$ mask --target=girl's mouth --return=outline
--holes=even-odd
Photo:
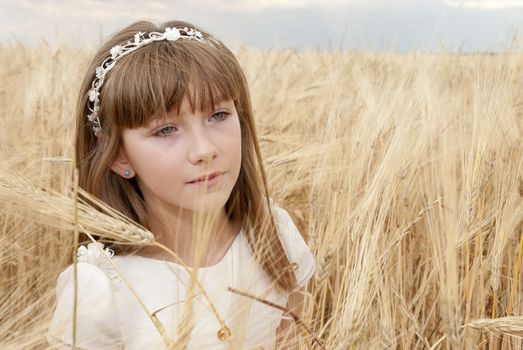
[[[190,184],[194,184],[198,185],[199,184],[203,184],[207,183],[208,186],[210,186],[215,184],[221,179],[221,175],[224,173],[219,172],[215,172],[210,174],[209,173],[207,182],[206,183],[205,177],[207,176],[203,176],[188,183]]]

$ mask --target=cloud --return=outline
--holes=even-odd
[[[382,6],[382,3],[378,0],[368,0],[364,1],[358,0],[259,0],[255,1],[249,0],[198,0],[202,7],[207,6],[217,10],[221,10],[233,12],[259,12],[264,10],[291,9],[324,8],[331,8],[335,7],[342,8],[364,8]],[[390,3],[406,2],[406,0],[390,0]],[[408,0],[411,2],[414,0]]]
[[[438,41],[444,43],[449,50],[490,50],[501,45],[509,29],[521,25],[523,1],[507,0],[485,1],[475,0],[359,0],[199,0],[154,0],[150,1],[136,0],[0,0],[0,43],[18,40],[23,43],[37,44],[42,37],[49,42],[77,46],[98,45],[108,35],[139,19],[146,19],[158,23],[175,18],[185,20],[210,31],[230,45],[236,46],[245,44],[263,48],[284,47],[323,49],[342,47],[358,49],[383,50],[393,45],[400,51],[407,51],[420,47],[428,49],[437,46]]]
[[[455,7],[460,7],[473,9],[486,10],[500,10],[518,8],[523,8],[523,0],[445,0],[445,5]]]
[[[165,17],[165,11],[168,7],[167,2],[157,1],[153,1],[145,2],[133,0],[115,0],[111,1],[89,0],[77,0],[71,1],[57,0],[45,2],[30,0],[22,0],[18,3],[20,9],[39,17],[49,17],[69,19],[72,17],[85,20],[106,21],[118,21],[125,18],[130,19],[139,17],[139,13],[147,13],[148,18],[156,20]]]

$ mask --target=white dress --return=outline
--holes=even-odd
[[[101,243],[92,243],[79,247],[77,315],[77,336],[76,345],[81,349],[166,349],[165,344],[159,332],[140,304],[120,277],[108,259],[112,259],[142,300],[149,313],[167,306],[156,314],[171,339],[178,339],[178,326],[183,314],[189,277],[188,272],[176,263],[134,255],[111,256]],[[195,285],[196,297],[193,305],[194,323],[187,349],[273,349],[277,327],[282,319],[282,311],[262,303],[226,290],[229,286],[253,294],[280,305],[287,306],[288,293],[279,293],[255,260],[241,230],[223,259],[215,265],[198,268],[198,279],[233,335],[227,340],[219,340],[217,336],[220,325],[207,301]],[[72,340],[73,284],[73,265],[69,265],[59,276],[56,288],[57,305],[47,333],[47,342],[60,348],[71,348]],[[299,288],[304,286],[313,275],[315,268],[314,257],[287,212],[273,203],[281,239],[289,260],[299,265],[295,273]]]

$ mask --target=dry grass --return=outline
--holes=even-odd
[[[523,224],[522,54],[503,53],[495,55],[350,54],[283,51],[261,52],[243,49],[237,52],[250,82],[258,130],[274,199],[291,213],[317,257],[317,271],[309,287],[312,316],[306,323],[328,349],[522,349],[523,286],[521,269]],[[72,251],[74,222],[72,218],[73,198],[71,164],[74,103],[79,80],[89,57],[89,52],[47,48],[33,49],[0,48],[0,263],[0,348],[5,349],[46,348],[44,335],[53,305],[55,280]],[[110,212],[95,213],[84,205],[78,211],[78,224],[90,233],[116,235],[125,229],[135,242],[149,239],[148,234]]]

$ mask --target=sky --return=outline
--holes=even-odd
[[[138,20],[150,20],[157,23],[173,19],[181,19],[195,24],[216,35],[232,48],[244,45],[265,49],[286,48],[318,50],[387,51],[405,52],[420,51],[484,52],[506,50],[515,41],[519,44],[523,39],[519,39],[523,30],[523,0],[196,0],[158,0],[154,1],[118,0],[0,0],[0,44],[12,44],[35,45],[45,42],[52,45],[87,46],[97,47],[108,34]]]

